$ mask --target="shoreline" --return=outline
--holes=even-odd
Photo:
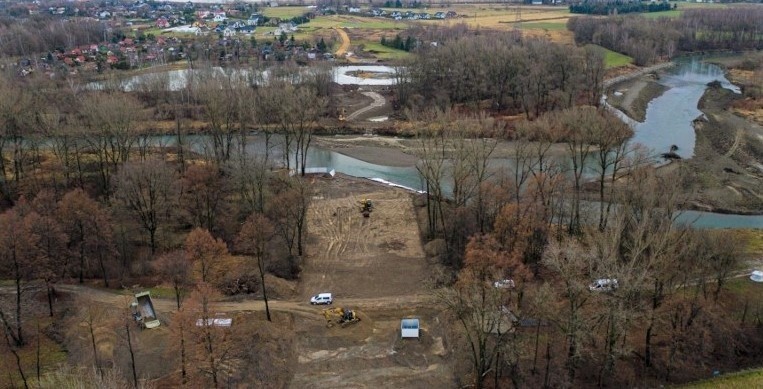
[[[417,157],[405,151],[408,147],[403,139],[391,137],[379,136],[361,136],[344,135],[340,136],[315,136],[315,144],[320,147],[367,163],[395,167],[414,167],[418,161]]]
[[[621,82],[609,89],[606,95],[606,101],[610,106],[621,111],[631,119],[641,123],[645,121],[647,108],[650,102],[659,97],[670,88],[657,82],[658,78],[651,74],[640,76],[630,80]]]

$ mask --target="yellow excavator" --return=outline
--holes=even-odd
[[[326,319],[326,325],[328,328],[332,327],[338,323],[342,328],[358,322],[361,320],[356,311],[351,310],[338,307],[336,308],[331,308],[323,309],[322,313]]]
[[[362,199],[360,202],[360,211],[363,216],[367,218],[370,217],[370,213],[371,213],[373,209],[373,205],[370,199]]]

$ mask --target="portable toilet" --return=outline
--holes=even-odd
[[[419,338],[420,330],[420,324],[419,319],[415,318],[408,319],[401,319],[401,338]]]

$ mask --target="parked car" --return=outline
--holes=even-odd
[[[313,305],[320,305],[322,304],[329,305],[333,303],[333,298],[331,293],[321,293],[311,297],[310,302]]]
[[[499,280],[494,282],[494,287],[497,288],[507,289],[511,289],[515,287],[515,282],[511,279],[502,279],[504,280]]]
[[[757,271],[753,271],[750,276],[750,279],[755,282],[763,282],[763,271],[755,270]]]
[[[618,285],[617,279],[598,279],[589,285],[589,291],[600,291],[604,292],[611,291],[617,289]]]

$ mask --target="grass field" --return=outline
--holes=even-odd
[[[261,8],[262,15],[270,18],[275,17],[282,19],[290,19],[294,17],[300,16],[306,13],[310,10],[308,7],[302,6],[297,6],[293,7],[269,7]]]
[[[334,28],[379,29],[407,29],[408,23],[385,18],[376,18],[355,16],[339,15],[333,15],[331,16],[324,16],[318,17],[305,24],[300,26],[300,28]]]
[[[567,31],[566,25],[566,21],[564,22],[529,22],[520,24],[521,29],[540,29],[552,31]]]
[[[604,49],[605,51],[605,67],[608,69],[627,65],[632,62],[632,58],[628,56],[612,51],[608,49]]]
[[[394,60],[406,58],[411,54],[408,52],[387,47],[382,45],[378,42],[368,41],[361,41],[353,42],[354,45],[363,45],[365,51],[374,54],[378,59],[389,60]]]
[[[727,374],[717,378],[705,380],[682,386],[680,387],[684,389],[713,389],[717,388],[732,389],[738,389],[759,388],[763,386],[763,369],[755,369],[751,370],[746,370],[739,372]]]

